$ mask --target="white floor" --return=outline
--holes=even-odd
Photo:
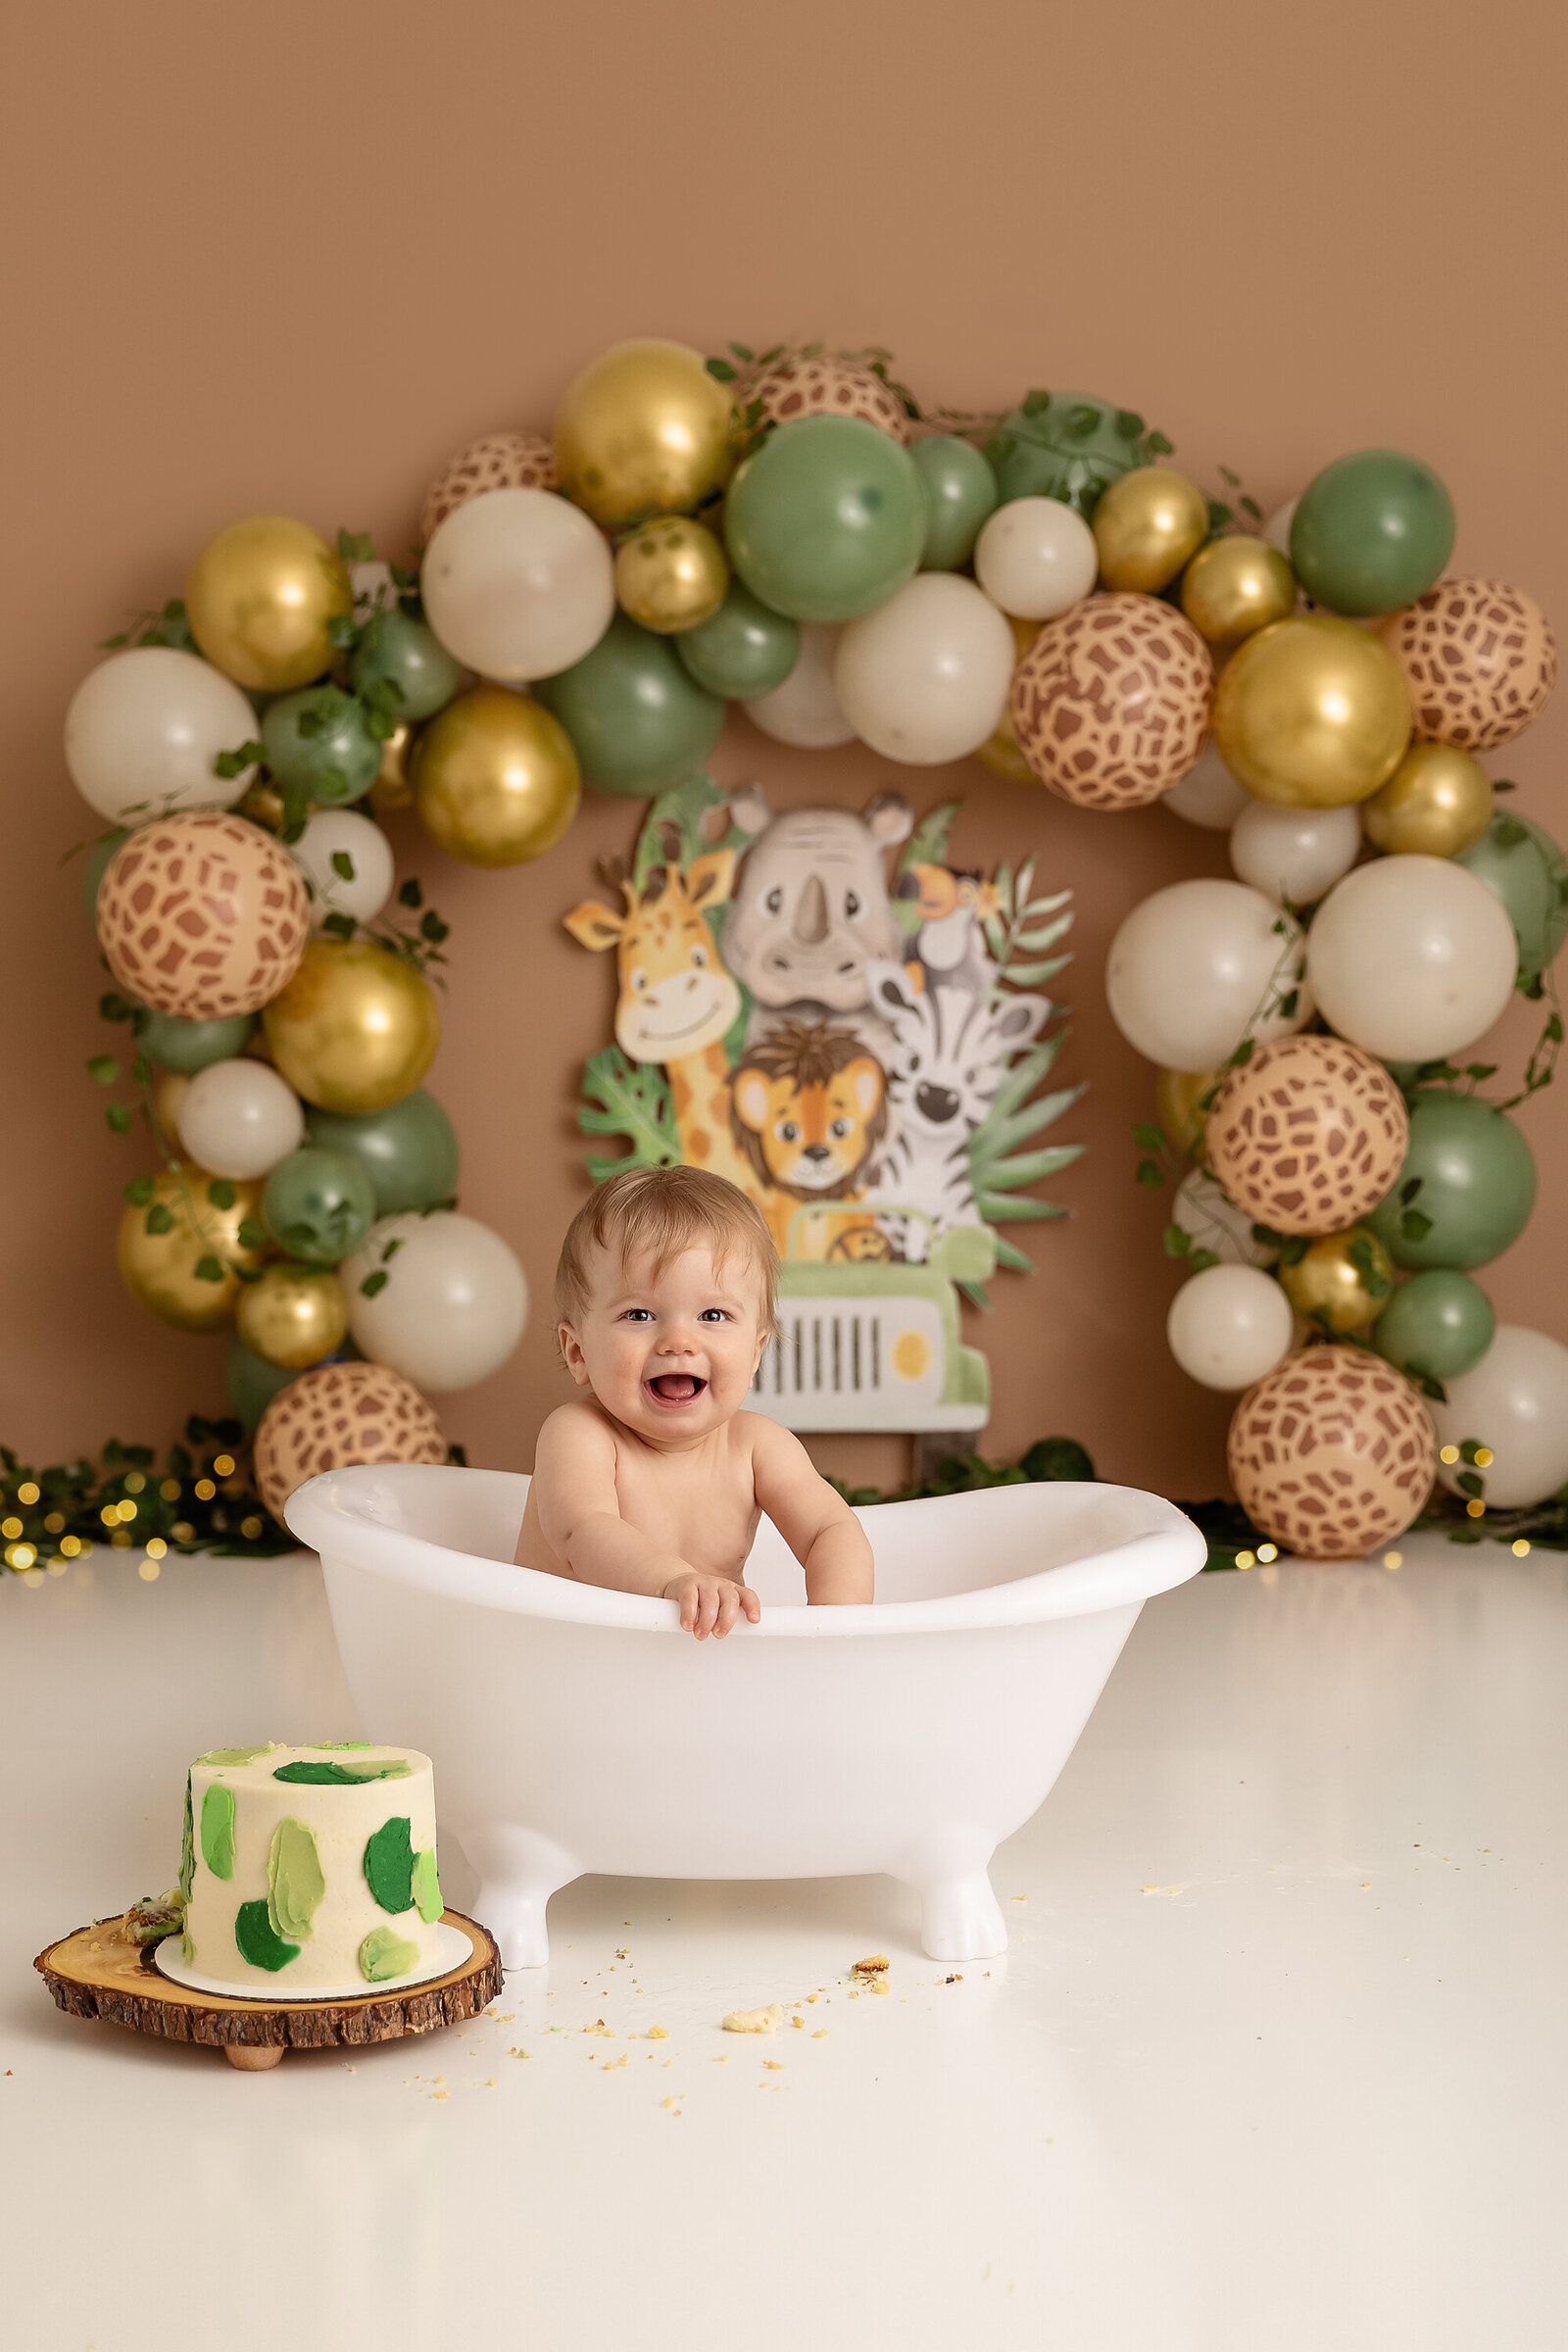
[[[0,2262],[7,2346],[19,2352],[308,2352],[482,2345],[532,2352],[893,2352],[893,2347],[1158,2352],[1560,2352],[1565,2073],[1568,1569],[1561,1556],[1412,1544],[1402,1570],[1288,1568],[1203,1578],[1148,1607],[1058,1790],[993,1866],[1013,1948],[944,1983],[887,1881],[724,1886],[586,1880],[555,1900],[549,1980],[518,1976],[475,2028],[342,2057],[292,2055],[270,2075],[59,2015],[27,1964],[45,1942],[173,1876],[184,1764],[210,1743],[354,1734],[315,1563],[166,1562],[155,1584],[110,1553],[35,1590],[0,1585],[0,1749],[7,1829],[0,1926]],[[723,2011],[780,1998],[801,2006],[776,2042],[722,2034]],[[875,1949],[892,1956],[890,1993],[853,1995],[845,1972]]]

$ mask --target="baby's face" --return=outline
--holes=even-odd
[[[710,1248],[698,1247],[667,1262],[654,1279],[650,1262],[625,1264],[602,1250],[593,1269],[589,1299],[578,1325],[560,1325],[562,1351],[577,1385],[587,1388],[615,1419],[656,1446],[688,1446],[724,1424],[744,1403],[766,1341],[761,1324],[761,1285],[745,1251],[735,1248],[716,1270]]]

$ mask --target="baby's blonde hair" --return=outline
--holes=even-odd
[[[555,1301],[558,1321],[578,1322],[589,1297],[588,1259],[596,1249],[613,1251],[623,1264],[649,1256],[656,1281],[668,1263],[691,1248],[708,1244],[718,1271],[734,1248],[744,1250],[762,1287],[761,1326],[771,1334],[776,1328],[777,1251],[769,1230],[756,1205],[728,1179],[682,1164],[629,1170],[601,1184],[575,1215],[563,1243],[556,1275]]]

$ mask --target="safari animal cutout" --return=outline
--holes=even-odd
[[[1065,1213],[1030,1189],[1079,1157],[1081,1147],[1037,1141],[1082,1090],[1040,1091],[1065,1040],[1053,998],[1039,991],[1065,965],[1071,893],[1036,895],[1034,858],[988,876],[950,863],[947,845],[961,805],[946,804],[918,820],[902,797],[879,794],[860,811],[815,808],[773,812],[760,785],[729,793],[702,776],[659,797],[642,829],[631,865],[612,860],[601,869],[619,906],[585,899],[564,919],[583,947],[616,955],[615,1045],[589,1057],[578,1122],[589,1137],[624,1139],[621,1156],[589,1155],[595,1180],[632,1165],[686,1160],[735,1181],[765,1216],[781,1252],[780,1332],[763,1356],[752,1402],[798,1430],[975,1431],[989,1416],[989,1366],[960,1333],[958,1290],[982,1307],[996,1268],[1033,1271],[1017,1227]]]

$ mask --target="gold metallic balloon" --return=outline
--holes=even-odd
[[[260,1184],[240,1181],[224,1183],[190,1161],[153,1177],[151,1201],[124,1207],[118,1238],[118,1268],[133,1298],[164,1322],[187,1332],[212,1332],[230,1322],[243,1286],[235,1265],[250,1269],[258,1263],[257,1252],[240,1245],[240,1222],[259,1218]],[[159,1226],[166,1215],[172,1221],[165,1231],[147,1231],[149,1216]],[[220,1207],[212,1201],[209,1189],[216,1185],[228,1205]]]
[[[1189,1073],[1161,1067],[1156,1074],[1156,1114],[1159,1125],[1174,1148],[1195,1159],[1201,1159],[1208,1111],[1203,1099],[1216,1091],[1226,1072],[1222,1070]]]
[[[974,755],[987,768],[1009,781],[1025,784],[1038,784],[1039,780],[1019,748],[1011,716],[1010,694],[996,731]],[[1007,618],[1015,643],[1015,667],[1032,646],[1045,623],[1008,614]]]
[[[1096,508],[1092,525],[1100,554],[1100,575],[1104,586],[1113,591],[1155,592],[1175,578],[1202,545],[1209,527],[1207,500],[1194,484],[1173,469],[1151,466],[1132,470],[1106,486]]]
[[[293,979],[264,1009],[263,1020],[275,1067],[298,1094],[324,1110],[360,1116],[391,1106],[420,1085],[435,1056],[441,1036],[436,999],[422,974],[409,958],[371,940],[315,940],[308,946]]]
[[[271,785],[258,782],[249,788],[237,806],[237,812],[275,835],[284,829],[285,811],[282,797]]]
[[[1181,602],[1186,616],[1211,646],[1230,646],[1294,612],[1298,586],[1288,560],[1262,538],[1238,534],[1216,539],[1200,549],[1188,565],[1182,579]]]
[[[631,619],[657,634],[676,634],[695,627],[717,612],[725,597],[729,577],[727,562],[716,536],[704,525],[686,517],[666,516],[650,521],[619,548],[613,564],[616,601]]]
[[[1394,774],[1408,748],[1411,723],[1409,694],[1402,668],[1380,639],[1346,619],[1322,613],[1281,620],[1246,639],[1232,655],[1217,684],[1212,710],[1212,737],[1228,769],[1254,796],[1277,806],[1327,808],[1364,801]]]
[[[1359,1225],[1315,1239],[1297,1264],[1278,1266],[1278,1276],[1296,1313],[1321,1328],[1341,1336],[1362,1330],[1382,1314],[1393,1294],[1393,1264],[1383,1244],[1368,1228]]]
[[[532,860],[551,848],[568,826],[580,800],[580,774],[575,750],[561,723],[533,698],[491,685],[480,685],[455,698],[421,730],[409,771],[418,816],[432,838],[452,855],[479,866],[500,867]]]
[[[177,1154],[179,1148],[177,1119],[180,1104],[190,1084],[190,1076],[175,1072],[164,1072],[157,1080],[153,1093],[154,1117],[165,1146],[172,1154]]]
[[[1454,858],[1473,846],[1486,832],[1494,809],[1492,781],[1479,760],[1470,753],[1439,743],[1413,745],[1392,778],[1362,806],[1362,824],[1367,837],[1383,852]]]
[[[235,1323],[238,1339],[266,1361],[290,1370],[305,1369],[340,1348],[348,1329],[347,1302],[337,1274],[333,1269],[275,1263],[264,1268],[258,1280],[245,1286],[236,1308]]]
[[[190,627],[205,658],[243,688],[270,693],[288,692],[320,677],[335,660],[327,625],[335,618],[353,614],[353,593],[344,564],[332,547],[311,526],[289,517],[261,514],[224,526],[197,555],[186,583],[185,599]]]
[[[379,812],[413,805],[414,793],[406,772],[415,737],[414,729],[405,721],[399,724],[383,745],[381,766],[368,794],[371,804]]]
[[[561,489],[600,523],[618,527],[654,514],[689,512],[724,486],[738,459],[739,437],[731,394],[709,373],[700,353],[671,341],[640,340],[614,345],[584,368],[564,392],[555,418],[555,447]]]

